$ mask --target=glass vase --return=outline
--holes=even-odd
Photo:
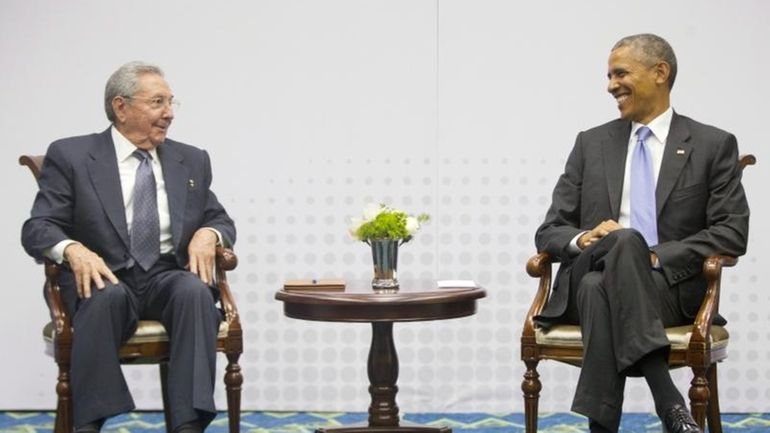
[[[385,239],[373,239],[368,242],[372,250],[374,277],[372,281],[372,287],[375,291],[386,292],[393,292],[399,290],[399,283],[397,277],[398,248],[401,240]]]

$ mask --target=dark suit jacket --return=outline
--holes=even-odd
[[[129,240],[115,150],[110,129],[101,133],[63,139],[51,144],[46,155],[39,183],[39,191],[35,199],[30,217],[24,224],[22,230],[22,243],[27,253],[39,260],[44,259],[43,252],[64,239],[76,240],[101,256],[113,271],[124,268],[130,263]],[[235,242],[235,225],[209,188],[212,179],[209,156],[204,150],[168,139],[156,149],[162,166],[171,217],[172,235],[176,260],[180,268],[188,263],[187,246],[195,231],[203,226],[218,229],[228,247]]]
[[[701,275],[704,258],[713,254],[739,256],[745,253],[748,233],[749,209],[741,182],[741,173],[737,164],[738,157],[737,142],[732,134],[674,113],[657,182],[656,192],[659,244],[651,248],[657,255],[668,283],[679,288],[682,311],[686,317],[694,317],[705,293],[705,282]],[[565,311],[568,302],[569,270],[573,257],[568,251],[569,242],[580,232],[592,229],[607,218],[618,221],[626,156],[631,130],[631,121],[616,120],[578,134],[575,145],[554,190],[552,204],[536,235],[537,251],[546,252],[563,262],[556,277],[552,296],[541,317],[557,317]]]

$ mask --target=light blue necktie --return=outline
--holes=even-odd
[[[633,153],[631,165],[630,195],[631,209],[631,227],[639,231],[643,236],[650,247],[658,244],[655,190],[656,185],[651,154],[645,142],[653,133],[648,127],[643,126],[637,130],[638,141]]]
[[[160,233],[157,200],[156,182],[152,168],[152,156],[146,150],[136,149],[132,155],[140,161],[136,174],[133,198],[133,218],[130,236],[131,248],[131,254],[137,263],[146,271],[150,269],[160,256]]]

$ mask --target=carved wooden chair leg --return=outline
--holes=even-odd
[[[229,433],[239,433],[240,429],[241,395],[243,379],[238,361],[241,353],[227,353],[228,362],[224,379],[226,389],[228,409],[229,427]]]
[[[707,415],[709,432],[712,433],[722,433],[721,417],[720,412],[718,391],[717,368],[717,363],[713,363],[709,369],[707,374],[709,387],[709,398]]]
[[[57,395],[57,407],[54,433],[73,433],[73,413],[71,392],[69,374],[69,364],[64,362],[60,362],[58,378],[56,389]]]
[[[525,419],[526,433],[537,433],[538,409],[539,397],[542,386],[536,369],[538,362],[537,360],[529,360],[524,362],[527,367],[521,387],[524,394],[525,406]]]
[[[691,412],[694,419],[702,431],[705,429],[706,413],[707,406],[709,399],[709,384],[706,377],[707,368],[699,366],[697,367],[693,366],[692,369],[694,374],[689,391],[689,396],[691,403]]]
[[[168,392],[167,384],[168,382],[168,364],[165,362],[161,362],[159,365],[162,399],[163,401],[164,417],[166,428],[166,433],[172,433],[171,416]]]

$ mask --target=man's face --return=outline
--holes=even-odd
[[[139,86],[137,92],[129,97],[116,97],[113,101],[113,106],[116,116],[116,127],[124,136],[140,149],[149,150],[155,148],[163,142],[174,117],[172,105],[173,95],[165,79],[157,74],[146,73],[139,76]]]
[[[668,74],[668,65],[663,62],[652,65],[642,63],[642,56],[631,46],[623,46],[611,52],[608,63],[608,85],[607,89],[616,99],[621,118],[646,124],[652,120],[668,108],[669,102],[669,91],[667,82]]]

